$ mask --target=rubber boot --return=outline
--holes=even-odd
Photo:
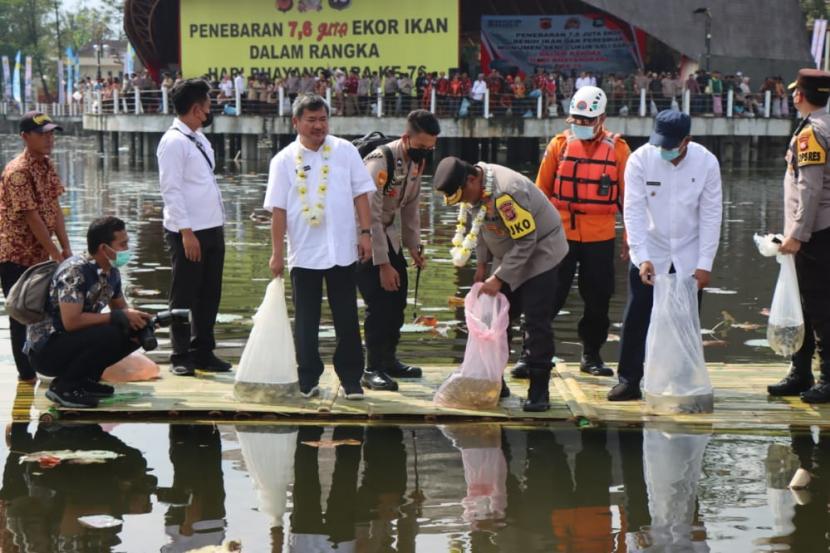
[[[549,390],[549,386],[551,369],[530,368],[529,373],[529,377],[530,381],[527,399],[523,406],[523,411],[528,412],[543,412],[550,409]]]

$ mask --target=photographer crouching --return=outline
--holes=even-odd
[[[123,221],[115,217],[102,217],[92,222],[87,232],[88,254],[72,256],[59,265],[51,281],[44,319],[27,327],[27,341],[24,349],[37,372],[54,378],[46,394],[47,398],[61,406],[73,408],[97,407],[99,399],[113,395],[115,389],[99,382],[104,370],[139,348],[139,336],[146,338],[152,318],[149,314],[129,308],[123,296],[119,268],[129,263],[128,235]],[[108,305],[111,312],[101,313]]]

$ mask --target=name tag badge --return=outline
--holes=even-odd
[[[657,181],[647,181],[646,184],[646,186],[661,186],[661,182]]]

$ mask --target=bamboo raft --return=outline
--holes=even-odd
[[[657,422],[687,427],[697,426],[717,430],[766,430],[791,426],[830,426],[830,405],[808,405],[795,398],[768,398],[765,386],[780,379],[786,369],[785,365],[709,364],[709,371],[715,390],[714,413],[701,414],[653,415],[645,412],[643,402],[609,402],[604,398],[616,378],[593,377],[560,363],[555,370],[550,385],[551,409],[544,413],[524,413],[520,405],[526,393],[527,381],[507,378],[512,395],[493,410],[479,411],[439,408],[431,402],[434,392],[452,370],[448,367],[426,366],[422,380],[399,380],[400,388],[397,392],[367,392],[364,401],[349,401],[338,394],[339,384],[331,368],[327,368],[320,383],[321,396],[307,400],[299,396],[286,398],[278,404],[243,403],[233,397],[233,374],[212,375],[200,374],[194,378],[174,377],[163,368],[162,378],[149,382],[116,385],[119,399],[92,409],[69,410],[55,407],[44,395],[46,384],[31,385],[19,384],[13,404],[12,419],[18,421],[69,419],[104,421],[121,420],[204,422],[208,421],[293,422],[392,422],[396,423],[493,422],[516,424],[538,424],[556,421],[571,421],[583,426],[607,423],[626,424]]]

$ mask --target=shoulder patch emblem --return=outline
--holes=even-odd
[[[506,194],[498,197],[495,201],[496,208],[512,239],[518,239],[526,236],[536,230],[536,224],[530,212],[526,210],[508,194]]]
[[[798,135],[797,164],[800,167],[812,165],[822,165],[826,163],[826,151],[819,143],[817,139],[813,127],[809,126]]]
[[[386,170],[381,170],[377,172],[376,181],[376,186],[379,188],[384,187],[387,183],[388,179],[388,175]]]

